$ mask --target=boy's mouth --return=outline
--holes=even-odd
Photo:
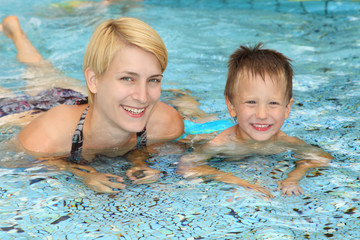
[[[251,124],[252,127],[257,131],[266,131],[270,129],[272,125],[270,124]]]

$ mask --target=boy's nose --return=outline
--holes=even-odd
[[[257,105],[256,114],[256,118],[261,119],[266,119],[268,117],[267,108],[264,106],[259,105],[258,107]]]

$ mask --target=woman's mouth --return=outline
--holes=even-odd
[[[127,106],[123,106],[122,104],[122,108],[126,111],[129,116],[133,117],[138,118],[144,115],[146,108],[135,108]]]

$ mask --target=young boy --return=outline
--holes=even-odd
[[[183,156],[179,162],[178,173],[185,177],[193,177],[206,176],[211,179],[239,185],[247,189],[251,189],[261,192],[269,197],[273,197],[271,193],[263,187],[253,184],[227,173],[206,165],[205,161],[215,156],[247,156],[253,154],[270,155],[292,150],[301,160],[297,161],[296,168],[288,174],[288,178],[278,182],[278,190],[282,191],[282,196],[304,193],[299,183],[309,169],[316,167],[323,167],[328,166],[332,156],[320,149],[312,146],[297,138],[288,136],[280,130],[284,122],[288,117],[293,103],[292,92],[292,81],[293,71],[289,59],[279,52],[267,49],[261,49],[261,43],[253,48],[242,46],[231,55],[228,64],[228,76],[225,91],[225,99],[229,113],[238,123],[222,132],[210,141],[195,150],[191,154]]]

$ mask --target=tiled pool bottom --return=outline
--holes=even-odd
[[[4,168],[0,169],[0,174],[8,186],[1,186],[0,213],[0,239],[7,239],[358,239],[360,217],[359,208],[359,164],[333,164],[330,168],[314,170],[301,182],[306,194],[298,197],[282,197],[276,190],[276,181],[288,172],[294,162],[288,160],[291,156],[284,154],[269,157],[261,156],[248,158],[244,161],[232,162],[220,162],[215,160],[211,164],[227,171],[236,172],[238,176],[270,188],[275,195],[274,199],[265,199],[258,193],[230,185],[213,182],[185,181],[175,174],[177,154],[153,158],[152,167],[164,170],[162,179],[157,183],[146,185],[130,185],[119,194],[96,194],[65,173],[43,171],[40,166],[14,169]],[[125,162],[101,158],[100,162],[103,167],[107,161],[111,161],[112,168],[95,167],[100,170],[122,174],[129,165]]]

